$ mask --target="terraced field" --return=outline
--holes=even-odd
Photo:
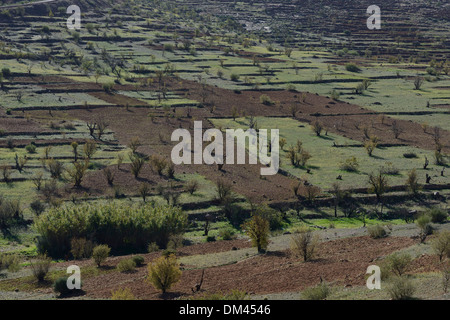
[[[419,250],[419,227],[410,222],[438,211],[445,217],[432,223],[437,233],[425,239],[426,253],[413,256],[409,275],[420,289],[419,298],[449,298],[435,287],[443,267],[438,262],[431,246],[439,231],[448,230],[450,138],[449,7],[441,1],[385,1],[382,6],[382,29],[369,31],[366,25],[368,1],[231,1],[63,0],[31,3],[7,1],[0,2],[0,253],[17,256],[23,269],[17,274],[8,271],[0,281],[0,298],[53,299],[51,287],[68,263],[78,263],[87,277],[82,298],[110,298],[112,291],[129,285],[137,299],[199,298],[192,289],[204,269],[210,283],[204,286],[205,295],[239,289],[254,297],[289,298],[317,284],[320,277],[348,289],[332,291],[335,299],[386,299],[390,295],[363,292],[365,265],[401,250]],[[187,220],[183,228],[149,243],[160,245],[158,253],[129,250],[132,231],[123,239],[128,251],[114,250],[104,269],[93,267],[89,260],[80,260],[68,249],[62,256],[52,256],[54,269],[45,283],[35,283],[29,267],[43,252],[42,230],[36,226],[52,214],[84,204],[100,208],[113,204],[133,211],[137,207],[180,208]],[[201,121],[204,129],[279,129],[281,146],[279,172],[272,176],[261,176],[260,165],[172,165],[171,152],[177,142],[170,139],[177,128],[194,132],[194,121]],[[184,272],[172,295],[161,295],[143,280],[145,267],[126,275],[114,269],[120,260],[142,254],[149,265],[167,250],[176,252]],[[300,227],[307,227],[322,235],[318,261],[302,263],[289,252],[290,235]],[[270,223],[271,244],[265,256],[252,247],[243,223],[262,212]],[[82,29],[68,30],[66,8],[74,3],[82,9]],[[366,227],[380,224],[394,233],[388,238],[371,239]],[[70,240],[84,237],[96,242],[99,234],[72,234]],[[372,183],[377,175],[385,180],[379,193]],[[278,274],[287,284],[278,286],[267,279]],[[366,246],[341,254],[360,241]],[[254,276],[246,276],[245,270],[253,270]],[[365,261],[355,261],[361,254]]]

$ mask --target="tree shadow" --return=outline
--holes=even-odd
[[[61,294],[56,298],[60,299],[64,299],[69,298],[78,297],[86,295],[86,292],[84,290],[80,289],[79,290],[75,289],[73,291],[72,289],[69,293]]]
[[[181,297],[183,294],[180,292],[167,292],[159,295],[160,298],[164,300],[172,300]]]

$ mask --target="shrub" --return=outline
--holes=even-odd
[[[315,136],[320,136],[322,132],[323,129],[324,131],[324,127],[323,125],[320,121],[316,120],[312,123],[311,127],[312,131],[317,135]]]
[[[131,272],[135,270],[136,264],[133,259],[123,259],[118,263],[117,268],[119,272]]]
[[[30,264],[33,276],[40,282],[44,281],[47,274],[48,274],[50,267],[51,262],[51,258],[50,258],[45,255],[39,255],[35,261],[34,261]]]
[[[94,246],[93,242],[84,238],[73,238],[71,241],[71,252],[74,259],[88,259],[92,257],[93,250]]]
[[[420,90],[424,81],[424,78],[419,76],[416,76],[414,79],[414,89],[416,90]]]
[[[112,186],[114,181],[115,175],[111,169],[107,167],[102,170],[103,174],[107,181],[108,185]]]
[[[160,249],[156,242],[152,242],[148,244],[147,251],[150,253],[158,251]]]
[[[374,239],[376,239],[383,238],[387,236],[387,233],[383,226],[382,226],[378,224],[378,225],[369,226],[367,229],[370,237]]]
[[[111,300],[136,300],[135,296],[134,296],[129,288],[125,288],[125,289],[120,288],[115,291],[112,291],[111,294]]]
[[[409,266],[412,261],[412,257],[408,254],[404,253],[393,253],[386,258],[386,266],[390,272],[400,277],[401,276],[405,273]]]
[[[60,178],[63,171],[63,163],[57,160],[51,159],[50,158],[47,162],[47,165],[48,167],[52,178],[57,179],[59,179]]]
[[[361,83],[357,85],[353,91],[356,94],[362,95],[364,92],[365,91],[364,87],[365,86]]]
[[[358,171],[359,164],[356,158],[357,157],[352,156],[352,157],[347,159],[342,163],[340,165],[340,169],[346,171],[350,172],[354,172]]]
[[[145,260],[144,259],[142,256],[134,256],[132,259],[134,262],[137,268],[138,267],[139,267],[143,265]]]
[[[160,156],[156,155],[152,155],[150,159],[150,164],[153,171],[157,173],[161,176],[162,175],[164,170],[167,166],[168,164],[166,160]]]
[[[448,214],[443,210],[439,208],[433,208],[429,211],[430,219],[431,217],[431,222],[436,223],[442,223],[446,221],[448,216]]]
[[[199,184],[197,180],[191,180],[187,182],[186,186],[186,190],[192,195],[198,190],[199,186]]]
[[[5,269],[13,273],[18,272],[20,269],[19,256],[15,254],[0,254],[0,271],[5,270]]]
[[[357,64],[352,63],[347,63],[345,66],[346,70],[350,72],[358,72],[362,70],[356,65]]]
[[[304,262],[309,261],[313,258],[318,242],[318,236],[313,234],[312,230],[306,227],[298,229],[291,235],[291,251],[294,256],[301,256]]]
[[[221,204],[226,204],[231,202],[232,200],[232,184],[227,181],[222,179],[218,179],[216,183],[216,188],[217,198]]]
[[[415,289],[410,280],[404,277],[395,277],[391,282],[390,286],[387,289],[387,291],[392,300],[403,300],[410,299],[414,293]]]
[[[170,255],[166,257],[160,257],[148,267],[148,281],[157,289],[161,290],[163,294],[168,290],[176,283],[180,280],[182,272],[177,261],[176,257],[174,255]]]
[[[12,200],[4,199],[0,194],[0,231],[6,231],[15,224],[23,219],[19,200]]]
[[[45,211],[45,207],[44,204],[41,203],[41,201],[37,200],[34,201],[30,203],[30,208],[37,217]]]
[[[106,204],[83,204],[73,205],[69,204],[48,210],[35,220],[35,228],[39,234],[38,243],[39,252],[46,252],[53,257],[62,257],[70,251],[70,242],[73,236],[89,239],[95,238],[97,242],[108,245],[114,252],[135,252],[144,251],[150,242],[155,242],[160,246],[165,247],[171,235],[183,232],[187,222],[187,215],[180,208],[169,206],[154,206],[150,203],[133,205],[114,202]]]
[[[416,225],[419,227],[420,231],[419,238],[420,236],[421,242],[424,242],[427,236],[431,234],[433,230],[432,226],[431,225],[431,218],[429,215],[423,214],[425,215],[421,215],[416,221]]]
[[[183,242],[184,240],[182,235],[180,234],[178,235],[171,235],[167,244],[167,248],[177,250],[175,249],[179,248],[183,247]]]
[[[232,229],[228,228],[224,228],[219,231],[219,237],[223,238],[221,239],[224,240],[232,240],[236,238],[235,232]]]
[[[237,74],[231,74],[230,78],[231,80],[232,81],[237,82],[239,80],[240,76]]]
[[[408,177],[406,183],[406,187],[409,193],[410,193],[413,195],[417,195],[419,192],[421,188],[420,184],[418,182],[418,177],[415,168],[408,173]]]
[[[214,236],[207,236],[206,238],[206,242],[215,242],[216,241],[216,237]]]
[[[274,103],[269,96],[268,96],[264,94],[260,96],[260,102],[265,105],[270,106],[274,104]]]
[[[54,283],[53,288],[55,293],[59,293],[60,296],[64,296],[69,294],[73,291],[67,287],[67,283],[68,277],[59,277]]]
[[[112,92],[114,87],[114,83],[106,83],[102,85],[103,89],[106,93],[110,93]]]
[[[324,300],[331,294],[330,289],[327,283],[323,282],[318,285],[314,287],[305,289],[302,293],[301,295],[303,299],[308,300]]]
[[[92,257],[98,268],[99,267],[100,267],[103,262],[109,257],[110,251],[111,250],[109,246],[105,245],[97,245],[93,250]]]
[[[67,173],[70,179],[73,183],[75,187],[80,187],[83,179],[87,170],[88,170],[88,165],[89,165],[88,161],[83,161],[85,162],[74,162],[72,168],[66,170]]]
[[[30,144],[25,147],[25,148],[27,152],[32,154],[36,153],[36,146],[34,144]]]
[[[284,224],[282,213],[276,210],[271,208],[267,205],[260,205],[256,210],[256,214],[262,217],[268,221],[269,221],[269,224],[270,230],[278,230],[283,228]]]
[[[146,182],[142,182],[144,183],[141,183],[138,189],[139,194],[142,198],[145,203],[146,201],[146,199],[150,193],[151,189],[150,185]]]
[[[334,89],[333,89],[331,93],[330,94],[332,99],[336,101],[339,100],[340,97],[340,93]]]
[[[174,45],[169,43],[165,43],[167,44],[163,44],[165,45],[163,46],[165,51],[172,52],[174,51]]]
[[[435,253],[439,256],[439,260],[442,261],[444,257],[450,258],[450,231],[443,231],[439,233],[439,235],[433,241],[432,243],[432,247]]]
[[[169,249],[171,248],[163,250],[162,255],[164,257],[169,257],[171,255],[176,255],[176,250],[174,249]]]
[[[247,234],[251,238],[253,246],[256,247],[259,253],[264,253],[268,245],[269,229],[270,225],[268,220],[264,218],[259,215],[254,215],[252,218],[243,224],[242,228]]]

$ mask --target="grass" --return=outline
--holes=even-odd
[[[304,168],[294,168],[287,158],[284,150],[280,154],[281,168],[292,174],[326,190],[330,188],[339,174],[343,177],[341,183],[344,188],[363,188],[368,186],[367,181],[369,173],[391,163],[400,170],[398,175],[388,177],[390,185],[404,185],[407,177],[407,173],[414,168],[418,168],[417,173],[420,181],[424,181],[426,172],[420,169],[426,155],[429,159],[433,159],[433,152],[406,146],[378,148],[373,152],[374,157],[369,157],[362,146],[354,146],[362,143],[330,133],[325,137],[316,137],[308,124],[289,118],[256,117],[259,128],[280,129],[280,139],[284,137],[287,141],[285,149],[290,145],[295,145],[298,140],[302,141],[304,149],[308,151],[312,156],[307,165],[313,171],[309,175]],[[235,129],[239,128],[248,129],[248,118],[240,118],[235,121],[231,119],[210,119],[216,127]],[[340,170],[340,163],[353,156],[357,158],[359,165],[358,172],[351,173]],[[416,153],[418,157],[414,159],[405,159],[402,154],[410,152]],[[437,183],[445,183],[445,178],[436,177]],[[344,147],[334,148],[333,143]],[[436,168],[432,164],[429,168]]]
[[[61,270],[50,270],[47,275],[46,280],[42,283],[38,283],[32,275],[28,275],[21,277],[12,279],[8,279],[0,281],[0,291],[14,291],[17,289],[20,291],[30,292],[38,289],[42,289],[51,288],[54,282],[60,277],[67,276],[66,269]],[[98,268],[95,266],[88,266],[86,267],[81,267],[81,273],[84,280],[101,275],[113,272],[119,272],[113,268]]]

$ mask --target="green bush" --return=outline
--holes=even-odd
[[[14,254],[0,254],[0,271],[7,269],[9,272],[13,272],[14,273],[19,271],[20,269],[20,264],[18,255]]]
[[[355,156],[352,157],[347,159],[343,162],[340,165],[340,169],[345,171],[352,172],[357,172],[358,170],[359,164]]]
[[[431,224],[431,218],[429,215],[425,214],[423,214],[416,220],[416,224],[420,229],[420,237],[422,242],[425,241],[426,237],[432,233],[433,232],[433,228]]]
[[[142,256],[135,256],[132,258],[136,266],[139,267],[143,265],[145,260],[144,259]]]
[[[386,258],[386,266],[388,269],[388,271],[398,276],[402,276],[407,270],[409,266],[412,261],[412,257],[408,254],[404,253],[393,253]]]
[[[432,247],[435,253],[439,256],[439,260],[442,261],[444,257],[450,258],[450,231],[441,231],[438,236],[434,239],[432,243]]]
[[[47,274],[48,274],[50,267],[51,262],[51,258],[50,258],[45,255],[39,255],[35,261],[34,261],[30,264],[33,276],[40,282],[44,281]]]
[[[166,257],[163,256],[155,260],[148,268],[148,274],[147,281],[151,283],[155,288],[161,290],[163,294],[169,289],[176,283],[180,280],[182,273],[179,263],[174,255],[170,255]]]
[[[167,257],[171,255],[176,255],[176,250],[172,249],[165,249],[164,251],[163,249],[162,256]]]
[[[34,213],[37,217],[38,216],[43,212],[45,211],[45,207],[44,204],[42,204],[40,200],[36,200],[30,203],[30,208]]]
[[[160,249],[158,245],[154,242],[153,242],[149,243],[149,244],[147,248],[147,252],[151,253],[154,252],[158,251]]]
[[[123,259],[118,263],[117,268],[119,272],[131,272],[135,270],[136,264],[133,259]]]
[[[347,63],[345,66],[346,70],[350,72],[358,72],[362,70],[356,65],[357,64],[352,63]]]
[[[167,248],[177,250],[175,249],[179,248],[183,247],[183,243],[184,239],[182,235],[180,234],[178,235],[171,235],[167,244]]]
[[[388,288],[387,287],[387,291],[392,300],[406,300],[411,298],[415,291],[415,289],[411,282],[408,278],[402,277],[395,277],[391,282]]]
[[[436,223],[442,223],[446,221],[448,217],[448,214],[443,210],[438,208],[434,208],[429,211],[430,219],[431,217],[431,222]]]
[[[314,287],[305,289],[302,293],[301,295],[304,300],[324,300],[330,295],[331,291],[327,283],[323,282],[322,283]]]
[[[103,262],[109,257],[110,252],[111,248],[106,245],[98,245],[100,246],[96,246],[93,250],[92,257],[97,266],[100,267]]]
[[[187,223],[187,215],[179,208],[168,206],[162,206],[154,207],[151,203],[131,206],[128,204],[114,203],[100,204],[65,205],[49,210],[36,219],[35,228],[39,234],[38,241],[38,252],[46,252],[53,257],[63,257],[70,251],[72,238],[84,238],[108,245],[115,252],[144,252],[147,248],[149,242],[155,242],[161,247],[165,247],[171,235],[182,233]]]
[[[260,96],[260,101],[262,104],[270,106],[274,104],[274,103],[269,96],[268,96],[264,94]]]
[[[367,229],[370,237],[374,239],[377,239],[382,238],[387,236],[387,233],[383,226],[382,226],[378,224],[378,225],[369,226]]]
[[[94,246],[93,242],[84,238],[75,238],[71,240],[71,252],[74,259],[87,259],[91,258],[93,251]]]
[[[120,288],[115,291],[110,292],[112,293],[111,300],[118,300],[122,301],[127,300],[136,300],[135,296],[132,294],[131,289],[127,288],[124,289]]]
[[[237,82],[239,80],[240,76],[237,74],[231,74],[230,78],[231,80],[232,81]]]
[[[34,144],[30,144],[25,147],[25,148],[27,152],[32,154],[36,153],[36,149],[37,149],[35,145]]]
[[[7,230],[14,225],[22,221],[23,219],[22,212],[20,206],[20,202],[17,200],[12,200],[4,199],[2,195],[0,195],[0,230],[2,231]]]
[[[263,206],[259,206],[256,210],[256,213],[268,221],[269,221],[270,230],[272,231],[282,229],[285,225],[282,213],[274,209],[273,209],[266,205],[261,205]]]
[[[228,228],[224,228],[219,231],[219,237],[223,238],[221,239],[224,240],[232,240],[236,238],[235,232],[232,229]]]
[[[67,287],[67,283],[68,277],[59,277],[55,282],[53,286],[54,292],[59,294],[60,296],[64,296],[69,294],[72,291]]]

